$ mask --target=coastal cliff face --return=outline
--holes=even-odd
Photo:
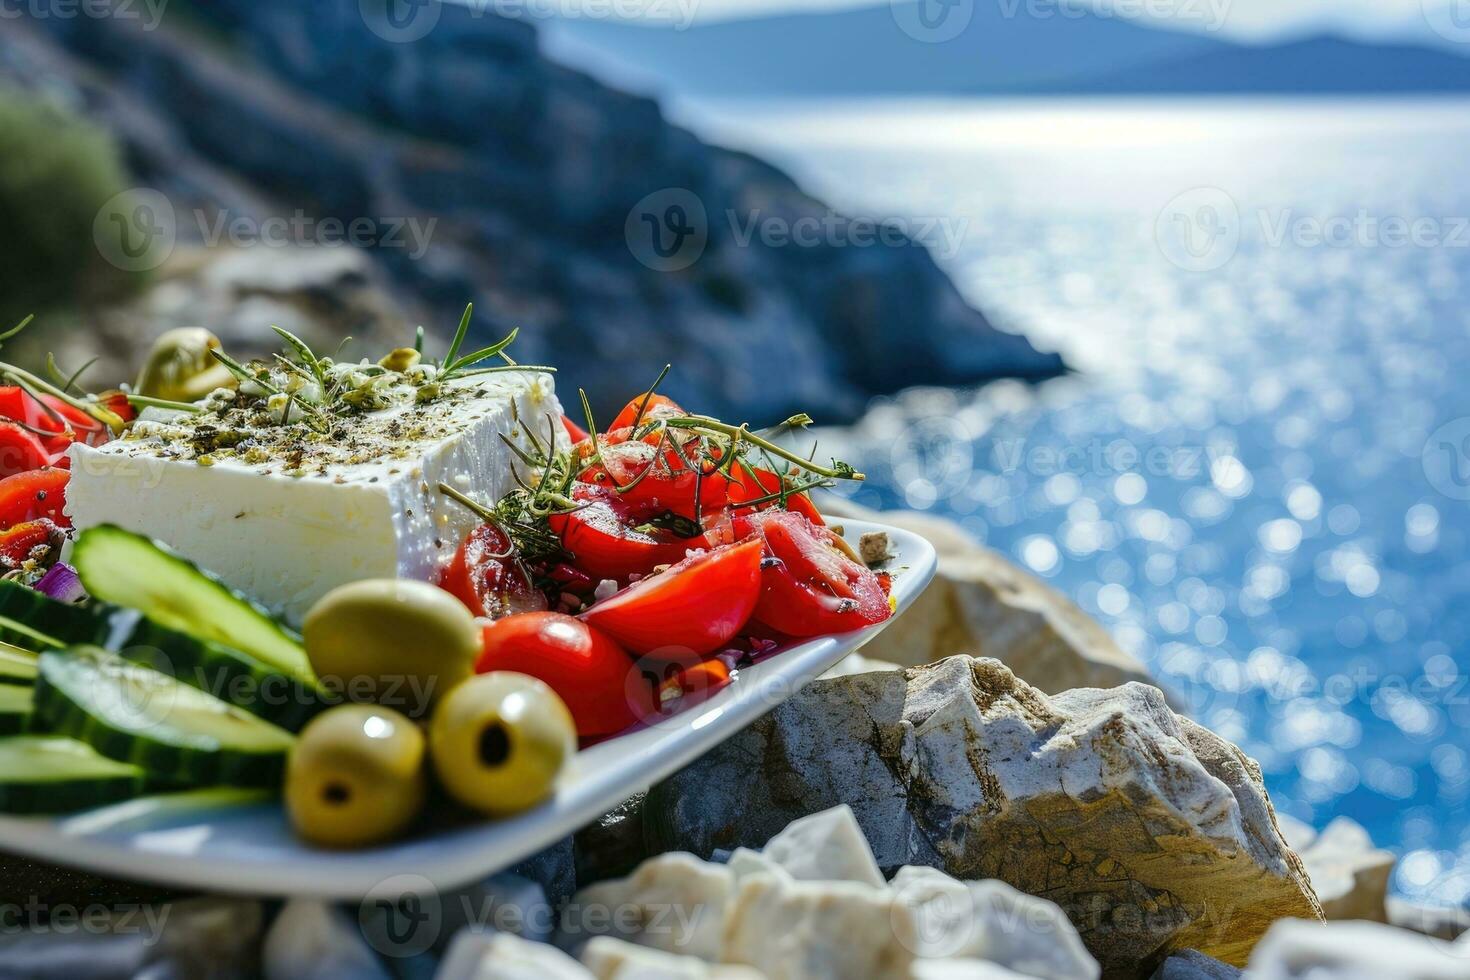
[[[619,92],[541,57],[535,28],[476,7],[415,7],[433,25],[404,32],[355,0],[194,0],[165,7],[153,30],[142,16],[10,19],[0,40],[0,78],[59,93],[116,133],[139,185],[162,191],[173,204],[179,243],[195,244],[238,219],[257,229],[268,216],[304,216],[306,237],[326,222],[368,219],[375,236],[367,252],[409,311],[446,330],[471,300],[482,339],[521,327],[520,360],[557,363],[568,386],[583,386],[604,410],[675,364],[665,390],[701,409],[764,421],[801,408],[833,423],[854,417],[869,396],[916,384],[959,384],[1003,376],[1044,377],[1061,371],[1061,360],[995,328],[963,299],[923,246],[883,226],[834,214],[779,171],[747,155],[710,146],[664,120],[656,102]],[[772,222],[789,229],[802,219],[821,232],[799,243],[750,232]]]

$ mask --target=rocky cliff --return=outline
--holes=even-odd
[[[366,221],[368,251],[411,313],[447,330],[468,300],[476,303],[475,331],[484,339],[521,326],[520,358],[559,364],[566,386],[583,385],[604,408],[652,380],[667,360],[676,364],[666,390],[700,408],[766,420],[800,407],[830,422],[852,417],[870,395],[918,383],[957,384],[1001,376],[1041,377],[1060,371],[1060,359],[992,326],[964,300],[922,246],[873,222],[834,215],[775,169],[748,155],[712,147],[665,121],[656,102],[619,92],[541,57],[534,27],[476,7],[413,6],[418,24],[379,18],[370,0],[177,0],[170,4],[113,6],[113,16],[7,18],[0,40],[0,76],[70,99],[118,135],[139,185],[163,192],[172,204],[178,241],[217,247],[221,229],[232,247],[262,247],[265,218],[300,218],[285,234],[292,245],[315,244],[324,230]],[[822,229],[815,242],[797,244],[741,235],[755,221],[775,219],[785,228],[806,217]]]

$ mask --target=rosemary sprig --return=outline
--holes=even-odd
[[[659,424],[672,428],[683,429],[722,436],[729,440],[733,450],[741,442],[748,443],[775,457],[783,459],[813,473],[829,478],[859,481],[865,480],[865,475],[855,470],[850,464],[834,459],[831,466],[823,466],[776,445],[764,436],[751,432],[747,424],[734,426],[708,416],[692,415],[659,420]],[[779,429],[804,428],[813,421],[807,415],[796,415],[782,423]]]

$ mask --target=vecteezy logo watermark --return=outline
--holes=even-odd
[[[625,221],[624,234],[628,249],[640,263],[653,270],[663,272],[681,271],[693,265],[703,254],[708,242],[709,232],[708,216],[702,200],[691,191],[683,188],[667,188],[645,196],[630,211]]]
[[[158,27],[165,12],[169,0],[0,0],[0,20],[26,18],[34,20],[71,20],[79,18],[142,21],[144,31],[152,31]]]
[[[1155,225],[1155,239],[1163,255],[1176,266],[1192,272],[1207,272],[1220,269],[1234,257],[1239,247],[1241,232],[1240,212],[1233,198],[1220,188],[1204,187],[1184,192],[1168,202],[1158,215]]]
[[[904,33],[918,41],[926,43],[941,43],[952,40],[964,32],[974,17],[974,0],[890,0],[890,10],[896,24]]]
[[[359,905],[359,923],[363,936],[372,948],[384,956],[402,958],[417,956],[429,950],[439,938],[444,924],[442,901],[431,881],[418,874],[401,874],[384,879],[370,890]]]
[[[1423,15],[1430,28],[1442,37],[1455,43],[1470,43],[1470,0],[1421,0]]]
[[[162,265],[173,252],[177,239],[176,214],[169,199],[157,190],[139,188],[120,193],[107,201],[97,214],[93,225],[94,242],[103,258],[118,269],[128,272],[150,271]]]
[[[1435,490],[1449,498],[1462,501],[1470,501],[1470,418],[1460,418],[1443,425],[1430,436],[1423,448],[1421,459],[1426,479]]]
[[[410,43],[424,39],[437,25],[442,13],[442,0],[359,0],[359,9],[363,22],[373,34],[391,43]]]
[[[743,212],[728,208],[722,216],[734,247],[743,248],[759,245],[768,248],[852,248],[925,246],[941,260],[955,258],[968,235],[969,219],[948,217],[898,217],[882,219],[844,216],[833,211],[792,217],[756,209]],[[667,188],[644,197],[628,213],[623,231],[630,252],[644,265],[658,271],[680,271],[694,264],[705,252],[711,233],[710,218],[701,198],[686,188]]]
[[[422,258],[428,249],[439,219],[410,216],[364,216],[346,220],[333,216],[316,218],[299,209],[291,214],[262,218],[196,209],[189,213],[186,225],[192,238],[207,248],[316,248],[348,246],[365,249],[402,249],[412,261]],[[109,200],[98,213],[93,228],[95,244],[105,260],[124,271],[143,272],[158,268],[172,255],[180,236],[179,217],[166,196],[157,191],[144,188],[125,192]]]

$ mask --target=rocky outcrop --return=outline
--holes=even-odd
[[[928,864],[962,880],[998,879],[1063,906],[1105,971],[1122,976],[1146,972],[1174,950],[1193,948],[1239,966],[1268,926],[1283,915],[1319,919],[1321,912],[1301,863],[1281,838],[1256,765],[1233,746],[1170,710],[1158,689],[1135,683],[1111,690],[1081,689],[1048,697],[995,660],[955,657],[930,666],[815,682],[791,700],[650,793],[644,814],[657,846],[701,853],[759,842],[801,815],[849,802],[881,867]]]
[[[1156,971],[1151,980],[1239,980],[1243,975],[1241,970],[1207,956],[1195,950],[1186,950],[1170,956]]]
[[[1132,681],[1154,683],[1145,667],[1117,645],[1107,631],[1067,598],[997,553],[980,545],[962,528],[950,520],[910,511],[875,512],[828,494],[819,504],[830,515],[885,523],[917,533],[933,543],[939,555],[939,569],[933,582],[899,621],[863,648],[866,657],[913,667],[959,653],[997,658],[1024,679],[1050,694],[1081,687],[1111,687]]]
[[[414,4],[410,15],[433,28],[410,40],[374,19],[373,4],[349,0],[193,0],[187,17],[168,10],[155,31],[138,17],[10,18],[0,39],[0,78],[66,94],[117,134],[140,183],[167,194],[181,240],[207,238],[220,214],[259,230],[267,217],[304,215],[311,237],[335,222],[369,221],[368,251],[427,323],[453,326],[467,301],[476,302],[475,338],[483,341],[522,326],[519,354],[525,362],[554,361],[605,410],[674,361],[666,392],[703,410],[767,420],[814,408],[826,423],[854,417],[870,394],[916,384],[962,383],[998,376],[1048,376],[1061,370],[1059,358],[1038,353],[1022,338],[996,330],[965,302],[923,247],[898,234],[859,248],[853,229],[875,225],[832,214],[779,171],[747,155],[714,148],[666,122],[654,101],[621,93],[540,57],[535,29],[480,5]],[[675,203],[691,232],[666,245],[704,242],[670,268],[640,236],[670,219]],[[773,217],[788,225],[806,218],[827,231],[811,244],[796,245],[740,231]]]

